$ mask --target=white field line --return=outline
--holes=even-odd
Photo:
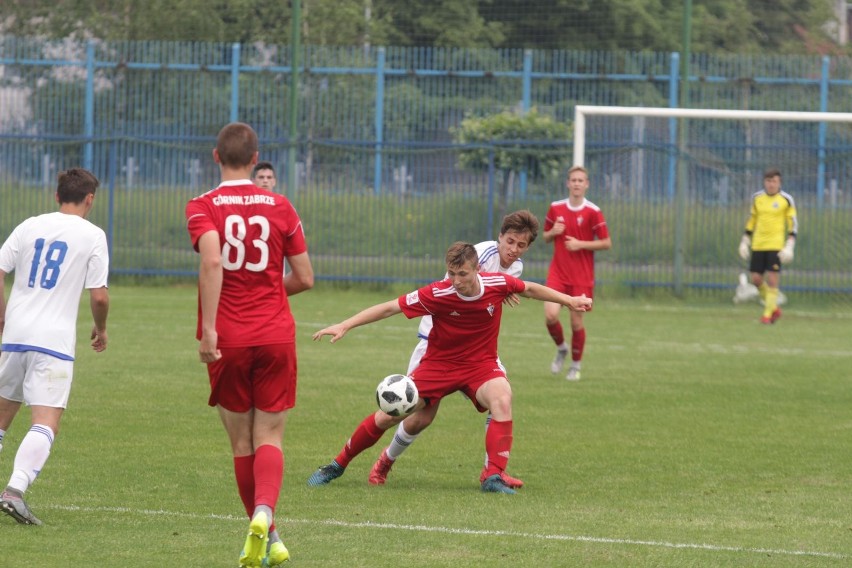
[[[283,518],[278,524],[297,524],[344,527],[358,529],[382,529],[402,531],[439,533],[491,537],[507,537],[538,540],[582,542],[678,549],[685,549],[752,554],[767,554],[797,557],[817,557],[837,559],[847,559],[852,557],[847,554],[819,551],[754,548],[698,543],[682,543],[575,535],[530,533],[498,530],[484,530],[418,525],[407,525],[390,523],[360,522],[352,522],[332,519],[318,520]],[[190,518],[188,519],[213,519],[240,522],[245,522],[246,518],[242,516],[211,514],[207,515],[159,510],[136,509],[121,507],[87,507],[68,505],[45,505],[41,508],[69,511],[79,511],[93,513],[119,513],[140,516]]]

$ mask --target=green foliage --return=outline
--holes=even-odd
[[[826,24],[835,20],[832,1],[817,1],[782,0],[771,2],[759,0],[700,0],[695,3],[693,18],[693,51],[706,53],[799,54],[821,54],[838,49],[829,38],[826,32]]]
[[[377,35],[386,38],[390,45],[421,46],[425,45],[438,46],[494,47],[503,42],[502,24],[495,22],[488,22],[482,16],[476,2],[465,0],[409,0],[402,2],[395,0],[372,0],[372,4],[383,25],[378,26]]]
[[[682,0],[477,0],[368,0],[302,0],[302,38],[305,45],[376,45],[533,48],[549,49],[681,51]],[[63,37],[142,40],[167,40],[286,44],[291,40],[291,3],[274,0],[232,0],[226,3],[202,0],[72,0],[62,2],[59,10],[54,2],[40,0],[5,0],[1,32],[59,38]],[[693,52],[713,53],[823,53],[840,50],[826,30],[836,19],[831,0],[694,0],[692,23]]]
[[[75,37],[79,39],[91,37],[107,40],[166,40],[230,42],[280,41],[281,35],[287,32],[290,23],[289,10],[284,3],[273,0],[233,0],[215,3],[204,0],[148,0],[141,2],[134,0],[73,0],[63,3],[62,10],[56,10],[55,3],[39,1],[13,1],[9,11],[17,34],[24,35],[36,34],[56,38]]]
[[[533,177],[555,177],[564,171],[567,159],[565,146],[572,132],[570,125],[533,110],[523,114],[506,111],[494,115],[482,117],[470,117],[463,120],[458,128],[451,128],[455,143],[476,146],[460,149],[459,162],[460,167],[478,170],[487,170],[493,155],[493,164],[498,170],[519,172],[525,171]]]

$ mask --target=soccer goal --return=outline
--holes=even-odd
[[[844,298],[841,304],[852,306],[852,247],[848,246],[852,205],[852,113],[833,113],[672,108],[588,106],[575,106],[573,163],[589,168],[591,180],[590,198],[604,206],[619,261],[611,267],[613,280],[635,287],[671,287],[679,296],[686,288],[727,289],[733,292],[744,266],[734,251],[748,213],[749,198],[762,188],[762,173],[772,166],[782,171],[783,189],[794,197],[799,214],[800,228],[796,261],[784,270],[782,286],[790,296],[827,293]],[[598,272],[606,275],[607,265]]]
[[[807,160],[793,159],[795,165],[805,162],[816,163],[817,171],[811,175],[816,183],[815,191],[817,203],[826,195],[826,183],[835,180],[826,180],[826,168],[830,161],[827,156],[829,143],[826,125],[830,123],[841,123],[847,127],[847,133],[852,126],[852,113],[832,113],[810,112],[705,109],[652,107],[625,107],[576,105],[575,110],[573,164],[584,165],[586,156],[586,131],[587,117],[597,116],[606,117],[627,117],[640,123],[639,129],[645,131],[646,118],[660,118],[669,119],[667,131],[671,151],[677,146],[677,125],[674,119],[692,119],[698,121],[736,121],[753,133],[748,123],[759,120],[765,123],[817,123],[817,128],[811,135],[791,143],[784,140],[770,140],[769,144],[779,148],[786,146],[808,155]],[[766,141],[773,136],[764,134],[759,141],[743,132],[743,137],[733,140],[728,149],[744,150],[736,161],[742,166],[756,160],[752,153],[756,146],[767,147]],[[640,132],[639,136],[631,135],[630,140],[641,146],[645,143],[644,132]],[[722,128],[736,136],[739,131],[736,127]],[[720,165],[725,163],[716,154],[713,161]],[[701,158],[696,154],[689,153],[688,158]],[[636,130],[635,124],[631,130],[633,135]],[[698,144],[695,148],[701,148],[704,144]],[[763,158],[763,163],[768,166],[767,160]],[[835,189],[834,202],[837,197]],[[844,157],[848,157],[848,150]]]

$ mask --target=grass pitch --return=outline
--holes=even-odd
[[[391,435],[355,460],[344,475],[327,487],[307,488],[306,477],[333,458],[359,421],[374,409],[373,388],[384,375],[405,370],[418,323],[399,316],[353,331],[337,344],[310,342],[310,333],[396,294],[320,287],[292,299],[299,326],[300,380],[298,406],[291,412],[285,438],[286,474],[276,517],[295,566],[349,567],[524,566],[844,566],[852,563],[852,387],[852,317],[817,306],[798,306],[794,296],[778,325],[760,326],[758,305],[602,299],[587,317],[588,341],[581,382],[570,383],[548,371],[554,349],[544,329],[541,304],[530,299],[504,315],[500,352],[515,390],[515,438],[509,471],[527,482],[515,497],[480,493],[477,481],[483,458],[483,419],[461,395],[447,398],[434,424],[396,464],[385,487],[367,485],[369,468]],[[0,565],[11,566],[235,567],[247,525],[236,491],[226,437],[214,410],[208,407],[206,375],[195,354],[195,287],[113,287],[109,350],[99,355],[87,350],[89,323],[81,324],[74,390],[49,462],[26,498],[44,527],[26,527],[0,517]],[[0,459],[0,479],[4,484],[30,417],[24,409],[6,436]]]

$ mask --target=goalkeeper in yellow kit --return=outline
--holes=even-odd
[[[764,309],[760,322],[764,324],[774,324],[782,315],[777,303],[778,297],[781,266],[790,263],[793,259],[798,226],[795,204],[792,196],[781,190],[781,172],[775,168],[765,171],[763,182],[764,190],[757,192],[752,196],[749,216],[739,248],[739,255],[746,261],[751,256],[749,268],[753,284],[757,287],[764,302]]]

